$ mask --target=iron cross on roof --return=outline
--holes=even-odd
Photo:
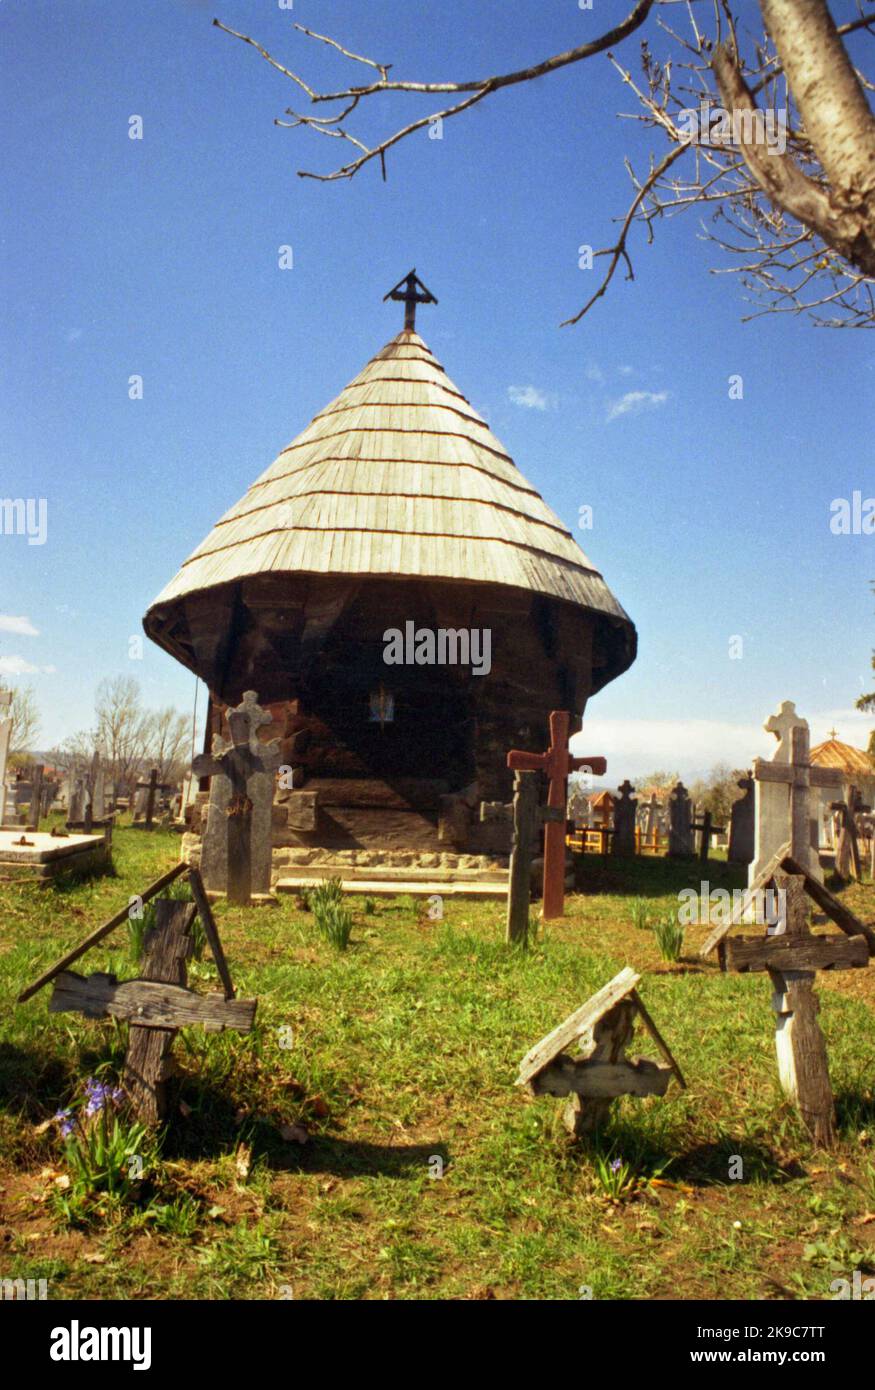
[[[384,297],[384,301],[391,299],[405,302],[405,319],[404,326],[405,330],[415,331],[415,325],[416,305],[420,303],[438,303],[437,299],[427,288],[417,276],[414,268],[391,290]]]

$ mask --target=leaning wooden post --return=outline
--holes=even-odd
[[[149,1125],[157,1124],[166,1115],[166,1082],[175,1070],[170,1054],[177,1029],[140,1026],[131,1021],[123,1084],[136,1116]],[[185,961],[191,951],[191,927],[197,910],[195,904],[159,899],[156,903],[156,921],[145,941],[140,979],[185,987],[187,978]]]
[[[508,943],[527,941],[531,893],[531,867],[537,846],[539,824],[565,820],[565,813],[551,807],[538,805],[538,774],[533,771],[516,771],[514,778],[514,797],[511,805],[500,803],[481,803],[480,816],[481,821],[501,819],[512,821],[512,843],[509,871],[506,939]]]
[[[153,821],[155,801],[157,792],[158,774],[157,769],[153,768],[150,773],[148,787],[145,817],[145,829],[150,831],[153,827]]]
[[[33,770],[31,788],[30,812],[28,829],[34,832],[38,832],[39,828],[43,795],[44,765],[36,765]]]

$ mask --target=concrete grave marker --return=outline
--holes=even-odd
[[[611,847],[611,854],[627,857],[634,856],[636,849],[635,831],[636,813],[638,802],[631,794],[635,789],[627,780],[618,788],[619,796],[614,802],[613,823],[613,833]]]
[[[692,809],[688,792],[680,780],[672,790],[669,797],[669,857],[691,857],[693,852]]]
[[[811,766],[809,752],[809,725],[797,713],[793,701],[784,701],[763,727],[779,740],[772,760],[756,759],[753,768],[755,787],[755,856],[749,870],[749,885],[757,877],[785,843],[789,842],[791,856],[820,882],[823,878],[818,856],[819,816],[810,793],[811,787],[833,787],[841,789],[842,777],[840,770]]]

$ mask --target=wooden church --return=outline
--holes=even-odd
[[[215,526],[149,608],[143,623],[149,637],[205,681],[211,695],[207,742],[219,731],[224,709],[253,689],[276,722],[264,737],[281,737],[286,774],[274,805],[274,844],[340,850],[495,852],[505,828],[479,824],[478,802],[509,797],[508,748],[543,748],[550,709],[570,709],[574,731],[589,697],[630,666],[636,653],[636,629],[600,575],[415,331],[416,305],[437,302],[412,272],[387,295],[405,304],[405,326],[278,457]]]

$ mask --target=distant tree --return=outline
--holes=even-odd
[[[634,194],[613,244],[588,254],[606,258],[607,268],[596,290],[568,323],[577,322],[601,298],[619,267],[631,280],[630,235],[637,226],[652,240],[655,221],[693,207],[710,213],[716,229],[705,233],[765,312],[810,313],[819,324],[875,327],[875,121],[866,94],[875,88],[846,45],[851,33],[874,33],[875,9],[861,0],[844,10],[854,16],[837,25],[826,0],[758,0],[760,24],[752,24],[739,0],[630,0],[631,10],[619,24],[581,44],[517,70],[470,80],[413,81],[397,78],[391,64],[357,54],[336,40],[295,24],[300,33],[370,70],[361,82],[321,92],[250,37],[214,20],[218,27],[252,47],[317,108],[313,115],[290,109],[275,124],[333,138],[350,159],[329,173],[300,170],[301,176],[329,181],[351,178],[374,160],[386,178],[386,154],[405,138],[449,120],[504,89],[536,81],[605,52],[639,106],[633,118],[661,143],[644,147],[641,174],[626,160]],[[439,97],[438,106],[377,140],[367,117],[354,135],[350,127],[372,103],[378,115],[392,108],[392,100]],[[637,79],[615,59],[612,49],[641,32],[641,76]],[[673,27],[679,10],[687,14],[688,32]]]
[[[181,780],[187,761],[187,737],[189,730],[187,717],[171,707],[151,713],[147,718],[146,730],[145,763],[159,771],[159,781],[173,784]]]
[[[635,781],[636,790],[640,793],[653,791],[660,792],[670,791],[681,779],[678,772],[655,771],[639,777]]]
[[[40,725],[40,718],[34,690],[31,686],[18,686],[11,689],[10,720],[11,718],[10,750],[12,766],[30,761],[27,755],[31,746],[37,737]]]
[[[694,782],[690,789],[691,800],[706,811],[710,811],[715,824],[719,824],[728,827],[732,804],[744,794],[737,784],[740,778],[746,775],[744,770],[733,770],[727,764],[719,763],[713,767],[706,778]]]
[[[121,676],[102,680],[96,691],[96,738],[106,758],[118,794],[131,788],[142,768],[150,736],[150,719],[142,706],[140,686],[134,678]]]

